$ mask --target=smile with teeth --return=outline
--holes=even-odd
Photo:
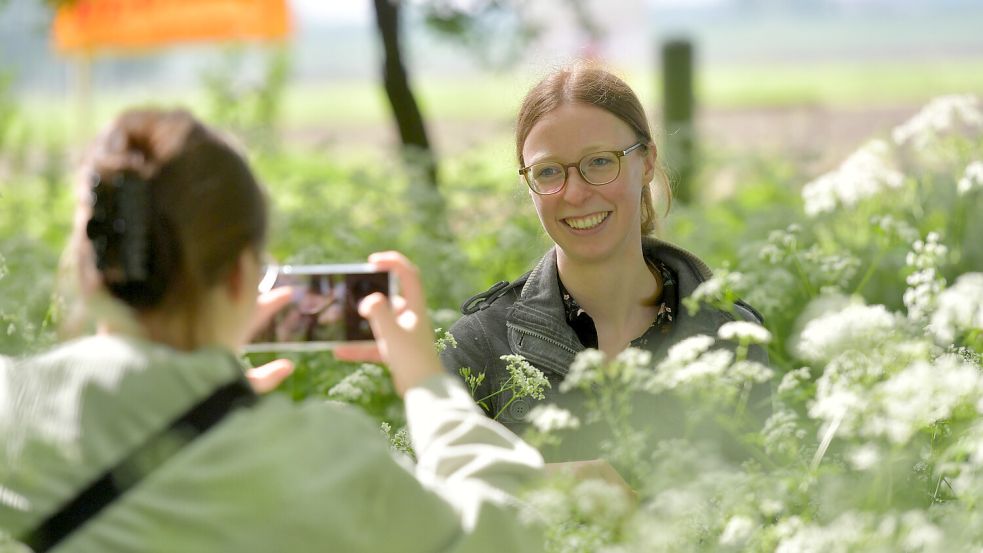
[[[587,230],[595,227],[602,223],[607,218],[610,212],[608,211],[594,213],[583,217],[573,217],[561,219],[565,224],[575,229],[582,230]]]

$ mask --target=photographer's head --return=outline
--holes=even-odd
[[[231,309],[242,319],[254,303],[259,254],[265,241],[267,214],[263,193],[243,158],[225,141],[184,111],[139,110],[124,112],[96,141],[83,168],[78,188],[79,198],[73,239],[83,294],[90,297],[104,292],[129,307],[150,338],[189,350],[207,341],[227,342],[210,334]]]
[[[628,127],[633,138],[626,144],[611,145],[606,149],[623,151],[634,143],[641,143],[643,155],[651,155],[653,168],[645,173],[647,181],[641,182],[640,229],[644,236],[655,231],[657,224],[652,185],[652,181],[656,178],[665,194],[667,211],[671,196],[667,177],[658,165],[656,148],[644,109],[632,89],[622,80],[606,70],[589,63],[583,62],[554,71],[534,86],[526,95],[518,113],[516,128],[516,150],[519,167],[524,169],[537,160],[528,160],[523,152],[530,134],[540,121],[564,106],[579,105],[597,108],[615,117]],[[586,143],[591,141],[593,129],[583,127],[577,135]],[[562,163],[575,163],[577,159],[569,159]]]

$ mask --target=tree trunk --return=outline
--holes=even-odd
[[[413,165],[419,168],[435,190],[437,186],[437,164],[427,134],[422,115],[413,95],[402,59],[399,38],[399,0],[374,0],[377,27],[383,43],[384,53],[383,79],[386,93],[391,105],[405,153],[405,158]]]

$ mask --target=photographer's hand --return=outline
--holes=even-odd
[[[261,394],[271,391],[293,372],[294,366],[290,360],[284,359],[278,359],[269,363],[246,370],[246,376],[254,391]],[[275,313],[290,303],[292,292],[292,287],[279,287],[262,294],[257,299],[257,306],[250,329],[250,337],[262,329]]]
[[[389,366],[397,393],[402,395],[409,389],[429,378],[443,373],[434,345],[433,329],[427,314],[425,297],[417,268],[403,255],[394,251],[371,254],[367,260],[381,271],[393,271],[398,278],[404,297],[392,297],[392,306],[384,294],[375,293],[366,297],[359,305],[359,313],[369,321],[376,340],[375,344],[368,346],[346,345],[337,347],[333,353],[338,359],[354,361],[381,361]]]

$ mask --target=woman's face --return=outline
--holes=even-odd
[[[620,175],[614,181],[602,186],[587,184],[575,167],[568,167],[566,185],[553,195],[540,195],[530,192],[542,225],[564,255],[572,261],[587,262],[603,261],[620,256],[634,248],[641,248],[641,195],[643,186],[653,178],[655,165],[650,148],[639,148],[621,159]],[[585,155],[600,151],[618,151],[626,149],[638,141],[631,127],[614,115],[594,105],[565,104],[544,116],[533,126],[522,147],[523,160],[526,166],[545,161],[554,161],[565,165],[578,163]]]

